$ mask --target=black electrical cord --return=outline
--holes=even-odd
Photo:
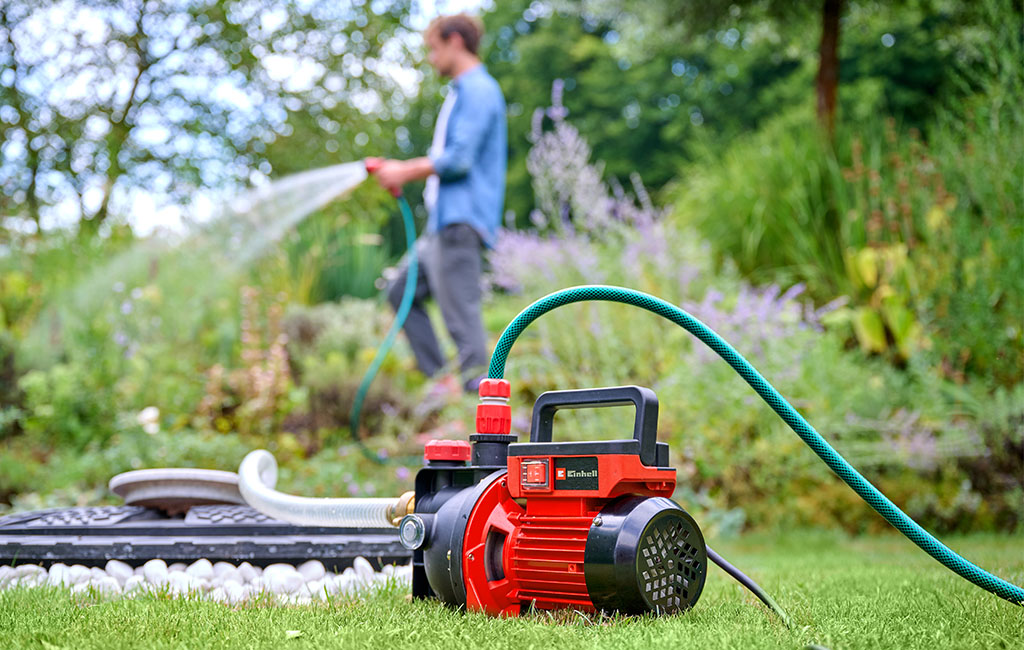
[[[778,605],[770,595],[755,582],[741,571],[726,560],[709,546],[706,546],[707,556],[724,571],[736,580],[750,591],[781,618],[787,627],[793,627],[793,622],[786,612]]]

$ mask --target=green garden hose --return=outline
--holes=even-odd
[[[488,376],[493,379],[503,378],[508,354],[514,342],[526,327],[543,314],[567,304],[586,301],[611,301],[638,306],[661,316],[681,326],[721,356],[831,469],[865,501],[893,526],[927,553],[949,569],[970,582],[1019,606],[1024,606],[1024,589],[983,570],[948,548],[909,517],[860,474],[762,377],[760,373],[719,335],[685,311],[659,298],[632,289],[610,286],[591,285],[567,288],[550,294],[536,301],[518,314],[501,335],[491,359]]]
[[[406,280],[402,298],[394,320],[384,340],[378,348],[372,361],[361,382],[356,394],[350,415],[350,428],[352,439],[356,442],[364,456],[374,462],[381,464],[386,461],[370,451],[359,436],[359,426],[362,406],[368,391],[379,369],[390,350],[411,309],[416,287],[418,268],[418,264],[414,246],[416,238],[415,225],[412,213],[408,203],[403,196],[397,196],[397,200],[403,219],[407,246],[408,258]]]

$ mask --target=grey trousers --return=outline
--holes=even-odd
[[[432,296],[438,303],[448,331],[456,345],[463,384],[467,391],[475,391],[485,371],[489,358],[481,313],[482,239],[473,227],[461,223],[446,226],[437,233],[422,235],[415,244],[418,262],[417,283],[411,310],[404,324],[404,328],[420,370],[428,376],[433,376],[445,366],[445,360],[424,304]],[[388,288],[388,301],[397,311],[405,287],[408,262],[407,257],[400,262],[398,275]]]

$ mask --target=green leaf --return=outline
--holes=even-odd
[[[868,307],[858,309],[853,321],[855,334],[863,351],[881,353],[885,351],[887,347],[884,324],[880,315],[874,310]]]
[[[920,328],[912,311],[903,304],[895,300],[884,300],[882,307],[882,314],[902,358],[908,359],[916,346],[917,340],[920,333]]]
[[[855,258],[856,272],[861,282],[868,288],[873,288],[877,284],[878,278],[878,272],[876,255],[873,249],[865,248],[857,252]]]

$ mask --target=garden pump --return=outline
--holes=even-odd
[[[477,410],[477,433],[469,443],[434,443],[424,453],[428,464],[416,477],[414,511],[399,522],[400,541],[414,552],[413,593],[496,614],[516,614],[527,608],[567,607],[635,612],[677,612],[693,605],[701,593],[709,559],[753,592],[789,624],[789,618],[763,590],[704,544],[702,534],[693,519],[669,499],[675,484],[675,472],[667,466],[668,447],[656,441],[656,399],[651,391],[636,387],[546,393],[534,407],[530,443],[515,443],[511,436],[510,385],[503,380],[508,355],[515,341],[532,322],[552,310],[577,302],[602,301],[635,306],[665,318],[688,331],[728,363],[837,476],[894,527],[941,564],[964,579],[1018,606],[1024,605],[1024,590],[966,560],[917,524],[846,461],[747,360],[710,328],[677,306],[649,294],[622,287],[589,285],[558,290],[528,305],[506,328],[495,346]],[[613,405],[632,402],[637,410],[633,439],[604,442],[552,442],[552,420],[558,408]]]
[[[691,608],[699,599],[707,574],[708,555],[704,538],[695,520],[670,498],[676,487],[676,471],[668,465],[668,444],[657,442],[658,400],[651,389],[634,386],[544,392],[534,404],[530,440],[519,444],[510,432],[509,382],[491,379],[481,383],[476,432],[466,441],[431,441],[425,448],[426,465],[415,477],[415,513],[406,515],[399,524],[400,542],[413,552],[413,597],[438,599],[446,603],[496,615],[515,615],[533,608],[545,610],[564,608],[637,614],[649,612],[672,614]],[[559,409],[632,405],[637,411],[631,439],[572,442],[553,440],[553,418]]]

